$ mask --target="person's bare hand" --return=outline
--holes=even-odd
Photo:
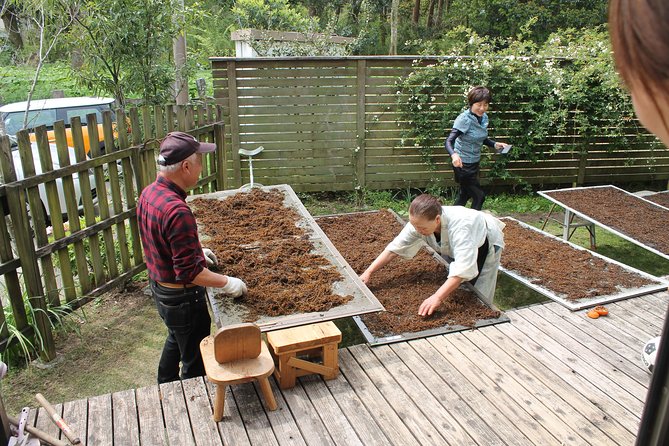
[[[370,280],[371,276],[371,274],[367,272],[365,272],[359,276],[360,280],[365,284],[368,284]]]
[[[441,305],[442,299],[437,296],[433,294],[433,295],[423,301],[418,310],[418,314],[423,317],[432,315],[435,310]]]
[[[462,166],[462,161],[460,157],[457,153],[454,153],[452,156],[452,164],[454,167],[461,168]]]

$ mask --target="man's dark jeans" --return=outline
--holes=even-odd
[[[180,379],[179,372],[179,365],[181,361],[181,380],[204,375],[205,373],[199,346],[201,340],[210,334],[211,321],[208,310],[206,292],[205,287],[198,287],[175,289],[164,287],[151,281],[151,287],[158,311],[168,329],[168,335],[165,342],[159,364],[158,373],[158,384]]]

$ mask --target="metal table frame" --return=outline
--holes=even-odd
[[[478,320],[473,327],[469,327],[458,325],[446,325],[416,332],[408,332],[378,337],[373,334],[365,324],[360,316],[352,317],[370,346],[383,345],[387,344],[449,333],[483,327],[509,321],[509,318],[493,304],[489,305],[485,302],[480,293],[468,282],[464,282],[459,287],[473,293],[482,304],[487,306],[500,314],[498,318]],[[448,262],[438,253],[426,244],[423,248],[438,262],[448,266]],[[325,215],[317,217],[316,220],[323,218],[329,218],[350,215],[357,215],[374,213],[380,211],[366,211],[359,212]],[[407,223],[396,213],[392,210],[388,209],[400,223],[405,224]]]
[[[550,192],[560,192],[576,190],[604,188],[614,188],[639,200],[642,200],[663,210],[669,211],[667,208],[644,198],[638,196],[612,185],[606,185],[602,186],[580,187],[573,188],[559,189],[544,191],[539,191],[538,194],[565,209],[565,219],[568,212],[571,213],[585,220],[591,224],[599,226],[639,246],[664,258],[669,260],[669,254],[661,252],[651,247],[646,245],[630,236],[625,234],[590,217],[583,213],[569,207],[555,198],[550,197]],[[565,228],[565,235],[569,228]]]
[[[297,211],[301,217],[296,224],[306,230],[309,235],[309,239],[314,245],[317,254],[323,255],[334,266],[341,272],[343,279],[333,284],[333,292],[347,293],[353,296],[352,300],[347,303],[322,312],[300,313],[275,317],[263,316],[255,322],[263,332],[320,322],[374,312],[384,311],[384,307],[363,283],[316,223],[290,186],[286,185],[258,187],[264,191],[278,190],[284,193],[284,205]],[[220,302],[215,299],[216,289],[208,289],[209,301],[217,327],[219,327],[242,322],[244,313],[243,301],[236,303],[234,301]],[[251,189],[236,189],[191,196],[188,201],[196,199],[206,199],[223,200],[239,193],[248,193]],[[203,232],[203,242],[207,235]]]
[[[515,221],[523,227],[535,231],[548,238],[551,238],[565,244],[574,249],[583,251],[587,251],[592,255],[610,263],[614,264],[628,271],[639,275],[657,283],[657,285],[650,285],[645,287],[625,290],[615,294],[599,296],[595,298],[573,300],[569,300],[558,295],[554,292],[531,282],[531,280],[537,278],[527,278],[512,270],[509,270],[500,265],[500,271],[528,287],[574,311],[593,306],[666,290],[669,282],[594,252],[568,241],[562,239],[511,217],[502,217],[501,221],[510,220]]]

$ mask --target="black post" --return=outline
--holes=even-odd
[[[669,444],[669,318],[669,307],[665,319],[659,349],[657,353],[656,360],[640,424],[636,442],[636,446],[663,446]]]

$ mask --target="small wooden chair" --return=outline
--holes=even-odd
[[[250,323],[244,323],[221,328],[212,336],[208,336],[201,341],[200,348],[207,377],[212,383],[216,384],[216,392],[213,419],[218,422],[223,418],[226,386],[257,380],[259,384],[268,409],[273,411],[278,407],[267,378],[274,372],[274,364],[273,359],[265,343],[261,338],[261,333],[259,327]]]

